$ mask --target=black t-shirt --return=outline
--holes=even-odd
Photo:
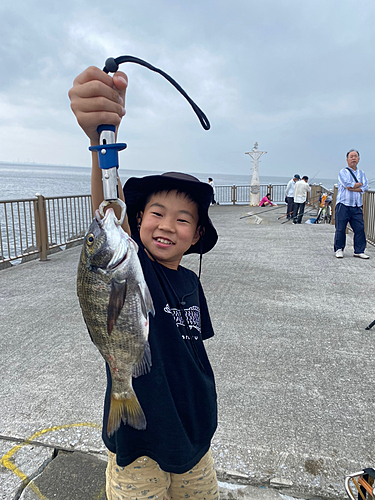
[[[111,384],[110,372],[107,364],[107,388],[104,408],[103,431],[103,440],[108,449],[117,455],[118,466],[126,466],[141,456],[148,456],[157,462],[164,471],[174,473],[183,473],[195,466],[208,450],[217,425],[217,406],[214,376],[202,341],[214,335],[204,294],[199,280],[195,273],[181,266],[175,271],[150,260],[141,244],[138,253],[146,281],[151,293],[156,313],[154,317],[150,315],[149,341],[151,350],[152,367],[150,373],[132,379],[134,389],[147,420],[146,430],[136,430],[122,423],[117,432],[109,438],[106,431],[109,411]]]

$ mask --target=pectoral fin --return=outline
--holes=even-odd
[[[116,321],[121,311],[125,301],[126,295],[126,280],[121,281],[111,280],[111,289],[108,306],[107,315],[107,332],[109,336],[112,331]]]
[[[141,299],[141,304],[142,312],[145,318],[147,319],[148,317],[148,313],[150,313],[154,316],[155,316],[155,312],[151,295],[146,283],[138,283],[139,291],[140,289]]]

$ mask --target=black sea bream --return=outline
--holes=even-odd
[[[119,225],[113,209],[109,208],[102,219],[98,210],[85,237],[78,268],[77,285],[77,292],[84,319],[93,342],[109,366],[112,379],[111,401],[107,432],[110,437],[119,427],[121,421],[139,430],[146,428],[146,419],[132,386],[132,378],[148,373],[151,368],[151,355],[148,341],[149,321],[149,313],[155,314],[150,293],[144,278],[141,266],[137,254],[138,246]]]

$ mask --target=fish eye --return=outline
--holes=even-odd
[[[88,245],[90,246],[94,243],[95,239],[93,234],[91,233],[87,236],[86,240]]]

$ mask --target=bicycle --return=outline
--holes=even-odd
[[[331,224],[332,218],[332,209],[331,205],[332,203],[332,199],[331,197],[327,197],[324,202],[324,203],[323,207],[320,207],[316,219],[314,223],[317,224],[324,223]]]
[[[375,475],[375,470],[372,468],[367,468],[363,470],[346,476],[345,479],[345,489],[350,499],[351,500],[373,500],[375,497],[375,489],[374,485]],[[354,485],[357,498],[353,492],[352,487]]]

